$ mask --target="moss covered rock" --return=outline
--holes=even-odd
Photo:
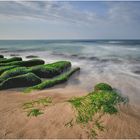
[[[20,57],[11,57],[13,58],[5,59],[1,60],[0,58],[0,64],[1,66],[5,64],[2,63],[6,63],[6,64],[11,62],[18,61],[22,61],[22,58]]]
[[[12,77],[25,74],[29,72],[27,68],[25,67],[17,67],[6,71],[1,74],[0,78],[0,82],[1,82],[9,78],[13,78]]]
[[[5,58],[0,58],[0,62],[3,61],[8,60]]]
[[[0,75],[4,72],[8,70],[12,69],[16,67],[19,67],[15,65],[16,66],[4,66],[0,67]]]
[[[12,88],[23,87],[33,86],[38,84],[41,83],[41,79],[39,77],[32,73],[29,73],[25,74],[17,76],[10,78],[9,78],[1,83],[0,86],[0,90]]]
[[[38,59],[31,59],[33,60],[23,61],[18,61],[7,63],[1,63],[0,66],[10,66],[15,65],[29,67],[39,65],[41,65],[45,63],[44,60]]]
[[[68,61],[60,61],[53,63],[39,66],[33,67],[30,69],[31,72],[36,74],[38,76],[42,78],[51,78],[62,73],[63,72],[67,70],[71,67],[71,63]]]
[[[55,63],[49,64],[33,67],[28,68],[26,67],[21,67],[7,66],[3,67],[3,71],[6,70],[6,71],[1,74],[0,78],[0,82],[1,82],[7,79],[8,78],[20,75],[25,74],[29,72],[31,72],[42,78],[54,77],[55,76],[61,73],[67,69],[71,66],[71,63],[66,61],[60,61]]]
[[[41,89],[52,87],[58,84],[66,82],[73,73],[75,73],[75,72],[80,70],[79,66],[78,68],[76,68],[72,69],[67,72],[66,72],[63,74],[58,76],[58,77],[48,80],[46,80],[39,84],[35,86],[27,88],[25,91],[26,92],[31,92],[33,90],[43,90]]]
[[[95,91],[104,90],[112,91],[113,90],[111,86],[109,84],[105,83],[98,83],[100,84],[96,84],[94,88]]]

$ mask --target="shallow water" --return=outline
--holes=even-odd
[[[94,85],[99,82],[106,82],[110,83],[113,87],[117,89],[124,95],[129,97],[130,103],[135,104],[133,105],[139,106],[140,104],[140,46],[140,40],[35,40],[28,40],[22,41],[18,40],[12,41],[4,41],[0,40],[0,53],[8,57],[11,55],[19,55],[26,59],[26,56],[30,55],[34,55],[38,56],[43,59],[48,63],[53,62],[57,60],[68,60],[72,61],[73,66],[80,66],[81,68],[80,74],[77,74],[77,77],[73,76],[71,81],[70,79],[65,88],[69,87],[80,88],[89,92],[93,89]]]

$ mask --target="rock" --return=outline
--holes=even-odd
[[[41,83],[41,79],[39,77],[32,73],[28,73],[26,74],[17,76],[10,78],[9,78],[1,83],[0,86],[0,90],[12,88],[23,87],[33,86],[38,84]]]
[[[8,63],[4,63],[2,64],[1,62],[0,66],[8,66],[15,65],[29,67],[39,65],[41,65],[45,63],[44,60],[38,59],[31,59],[33,60],[23,61],[17,61]]]
[[[2,55],[0,55],[0,58],[4,58],[4,56]]]
[[[16,61],[22,61],[22,58],[20,57],[11,57],[13,58],[5,59],[1,60],[0,58],[0,65],[3,65],[3,63],[8,63]]]
[[[32,87],[30,87],[26,89],[25,88],[25,92],[31,92],[33,90],[43,90],[41,89],[52,87],[58,84],[63,83],[67,81],[71,75],[77,71],[81,70],[80,69],[78,66],[77,68],[75,68],[71,70],[70,70],[67,72],[63,74],[58,76],[58,77],[48,80],[46,80],[39,84]]]
[[[26,56],[26,58],[38,58],[38,56],[32,55],[28,55],[30,56]]]
[[[5,69],[3,71],[7,68],[7,70],[1,74],[0,78],[0,82],[2,82],[7,79],[12,77],[28,73],[30,72],[35,74],[41,78],[49,77],[53,77],[59,74],[60,74],[64,71],[68,69],[71,65],[71,63],[66,61],[58,61],[58,62],[50,64],[43,65],[29,68],[25,67],[16,67],[10,68],[10,66],[5,66]],[[9,67],[9,71],[8,69]]]
[[[17,67],[6,71],[1,74],[0,78],[0,82],[1,82],[9,78],[15,77],[16,76],[25,74],[29,72],[27,68],[25,67]]]
[[[33,67],[32,67],[30,71],[38,76],[42,78],[51,78],[62,73],[63,72],[67,70],[71,67],[71,63],[68,61],[60,61],[53,63],[39,66]]]
[[[0,74],[1,74],[6,71],[12,69],[16,67],[19,67],[17,66],[3,66],[1,67],[0,68]]]

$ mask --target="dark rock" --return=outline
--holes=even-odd
[[[26,58],[38,58],[38,56],[32,55],[28,55],[30,56],[26,56]]]
[[[2,55],[0,55],[0,58],[4,58],[4,56]]]

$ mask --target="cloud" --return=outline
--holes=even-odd
[[[0,3],[0,15],[6,18],[8,17],[12,17],[21,18],[33,19],[48,20],[46,21],[52,20],[56,21],[61,21],[61,20],[75,23],[94,24],[99,22],[103,22],[106,20],[113,22],[112,21],[117,22],[115,21],[120,20],[124,22],[127,22],[140,19],[140,2],[106,2],[109,6],[107,13],[107,15],[100,17],[97,13],[92,11],[88,11],[88,6],[86,11],[80,11],[75,8],[74,7],[70,2],[52,1],[4,1],[6,2],[2,1]]]
[[[24,22],[29,23],[35,23],[39,21],[43,21],[45,22],[40,22],[44,28],[46,29],[46,25],[53,29],[49,29],[51,33],[50,34],[53,32],[58,32],[58,28],[57,30],[56,27],[60,26],[61,30],[65,33],[74,31],[73,32],[73,37],[75,33],[75,32],[80,36],[84,38],[90,38],[94,37],[101,38],[121,38],[129,37],[131,36],[140,38],[140,34],[139,32],[140,28],[139,23],[140,25],[140,2],[109,2],[105,1],[101,3],[108,8],[105,8],[106,12],[102,14],[101,15],[102,10],[101,9],[97,10],[91,9],[92,5],[89,9],[85,2],[84,9],[84,10],[80,6],[80,2],[56,1],[0,1],[0,22],[2,21],[6,21],[10,18],[11,21],[19,20],[21,23],[23,20],[23,24],[20,24],[25,28]],[[98,7],[100,8],[100,3],[96,2],[96,4],[99,4]],[[90,4],[95,4],[95,2],[90,2]],[[6,26],[10,26],[10,22],[9,25]]]
[[[110,20],[117,21],[117,20],[123,22],[130,22],[140,20],[140,2],[111,2],[110,4],[110,8],[108,14],[110,18]]]
[[[79,11],[75,9],[74,8],[69,2],[43,1],[22,1],[13,1],[9,2],[8,1],[4,2],[0,2],[0,14],[1,16],[5,16],[5,18],[10,17],[24,18],[31,19],[29,18],[33,19],[48,20],[60,20],[76,23],[80,23],[78,22],[85,23],[89,23],[94,21],[94,23],[97,19],[96,14],[91,12],[85,11]],[[95,18],[95,21],[94,20]]]

